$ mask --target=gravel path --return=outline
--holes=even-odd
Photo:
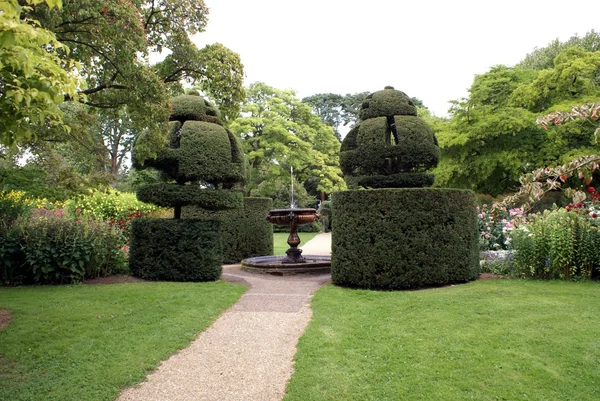
[[[223,279],[248,285],[249,289],[233,307],[226,312],[188,347],[162,363],[157,370],[148,376],[145,382],[122,392],[119,401],[169,401],[198,400],[233,401],[274,401],[283,399],[286,384],[293,372],[292,364],[297,342],[312,316],[309,304],[311,296],[318,288],[329,280],[329,275],[307,275],[276,277],[249,273],[240,270],[239,265],[224,266]],[[316,236],[303,247],[305,254],[329,254],[330,240],[325,237]]]

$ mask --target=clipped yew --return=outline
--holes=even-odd
[[[273,207],[273,200],[269,198],[245,197],[243,201],[243,207],[238,209],[213,211],[193,206],[183,207],[182,214],[183,219],[193,218],[203,220],[218,220],[221,225],[221,234],[223,249],[223,262],[233,264],[247,258],[273,254],[273,225],[264,218]]]
[[[220,123],[217,110],[207,101],[196,94],[178,96],[172,100],[173,110],[170,120],[168,136],[164,147],[158,151],[156,157],[140,161],[136,160],[138,168],[154,168],[164,173],[165,181],[140,188],[137,193],[138,199],[164,207],[173,207],[174,219],[137,219],[133,222],[130,252],[130,269],[133,274],[146,279],[184,281],[204,281],[215,280],[220,277],[223,258],[220,223],[216,220],[196,219],[181,219],[182,206],[192,206],[211,211],[239,208],[243,206],[242,193],[234,190],[234,186],[245,179],[245,161],[243,151],[238,139]]]
[[[433,184],[434,176],[428,171],[439,163],[439,147],[433,131],[417,114],[417,110],[412,101],[406,94],[391,87],[368,95],[359,112],[360,121],[346,136],[341,145],[340,161],[345,180],[351,190],[334,194],[332,206],[335,217],[332,229],[332,280],[334,284],[362,288],[401,289],[468,281],[476,277],[478,270],[478,244],[475,196],[471,191],[426,188]]]

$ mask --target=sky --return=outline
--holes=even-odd
[[[204,0],[210,10],[207,30],[192,38],[199,47],[218,42],[239,54],[245,69],[245,85],[259,81],[280,89],[294,89],[299,98],[319,93],[336,93],[341,94],[380,90],[389,85],[421,100],[436,115],[446,117],[450,101],[465,97],[475,75],[487,72],[492,66],[500,64],[511,66],[517,63],[537,47],[543,47],[556,38],[564,41],[577,34],[581,37],[591,30],[600,30],[598,15],[598,0],[582,0],[575,2],[548,0],[506,0],[500,1],[476,0],[433,1],[421,0],[405,1],[383,0],[356,1],[352,0]]]

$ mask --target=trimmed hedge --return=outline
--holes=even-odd
[[[417,115],[417,111],[412,100],[403,92],[395,90],[391,87],[387,87],[382,91],[375,92],[367,96],[359,111],[359,116],[361,120],[366,120],[374,117],[400,115],[410,115],[415,116]]]
[[[173,108],[173,112],[170,118],[172,120],[184,122],[189,120],[204,121],[217,124],[221,124],[221,123],[218,117],[218,112],[216,108],[206,100],[201,98],[198,94],[189,94],[176,97],[172,99]]]
[[[340,152],[340,166],[349,187],[381,188],[388,187],[424,187],[433,185],[433,176],[424,173],[438,164],[440,157],[438,142],[431,128],[420,118],[416,116],[416,109],[411,99],[405,94],[390,87],[369,95],[361,107],[360,114],[361,122],[354,127],[343,140]],[[400,175],[406,175],[405,179]]]
[[[130,248],[130,270],[133,275],[149,280],[186,281],[211,281],[219,279],[222,271],[222,251],[220,237],[220,223],[216,221],[207,221],[188,219],[149,219],[143,218],[132,221],[132,234]]]
[[[246,258],[273,254],[273,225],[266,220],[267,213],[273,208],[273,200],[269,198],[243,198],[244,208],[214,212],[191,206],[182,209],[182,219],[192,218],[203,220],[218,220],[221,224],[221,231],[224,263],[237,263]]]
[[[137,196],[138,200],[164,207],[185,206],[194,205],[213,210],[232,209],[241,207],[243,203],[243,195],[241,192],[225,190],[208,190],[192,185],[177,185],[166,183],[160,183],[144,186],[137,190]]]
[[[331,275],[334,284],[353,287],[387,289],[401,289],[468,281],[477,277],[479,265],[478,234],[474,192],[467,190],[408,188],[404,189],[377,189],[365,191],[356,190],[334,193],[333,212],[336,217],[333,224]]]

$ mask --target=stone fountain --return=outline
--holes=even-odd
[[[332,259],[328,256],[308,255],[302,256],[302,249],[297,248],[301,242],[298,232],[299,226],[316,222],[320,217],[316,209],[310,208],[296,208],[294,204],[293,193],[293,168],[292,171],[292,191],[291,207],[286,209],[275,209],[270,211],[266,218],[271,224],[289,227],[290,233],[287,242],[290,247],[286,252],[286,256],[263,256],[244,259],[241,263],[243,269],[248,271],[278,275],[282,275],[304,273],[329,273]]]

